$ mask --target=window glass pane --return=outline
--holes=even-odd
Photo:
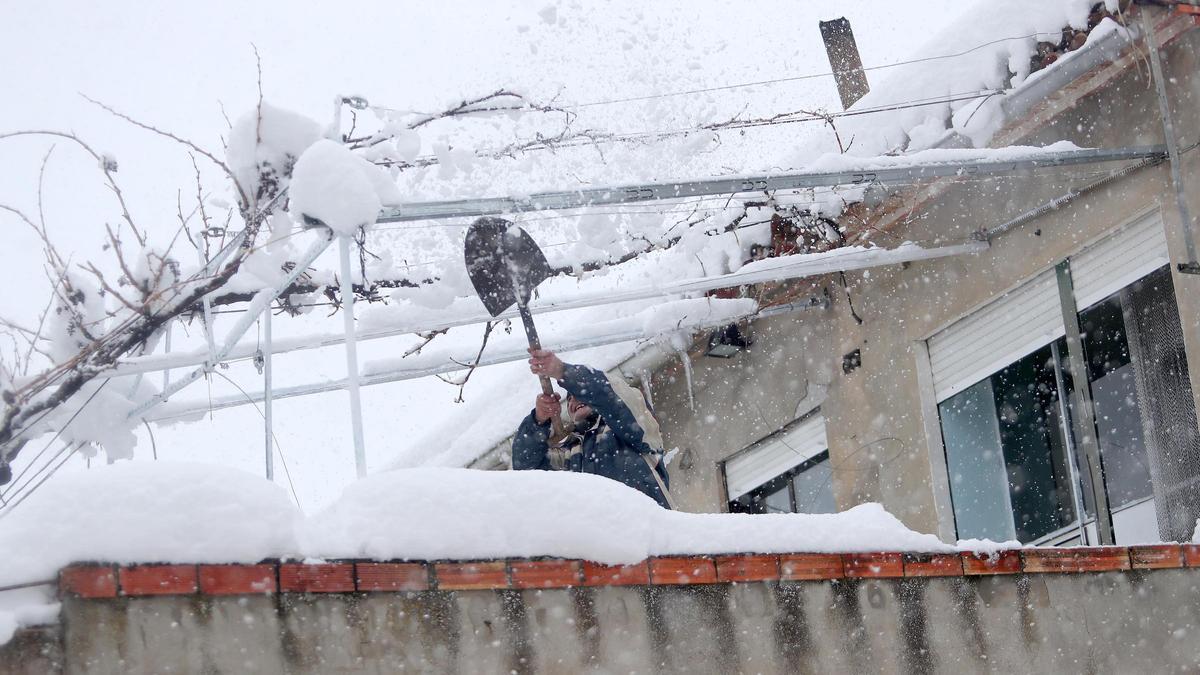
[[[770,513],[788,513],[792,512],[791,501],[788,485],[785,483],[781,488],[772,492],[765,494],[762,499],[765,508],[763,512]]]
[[[997,411],[991,382],[989,378],[980,382],[941,403],[939,407],[956,522],[959,538],[982,538],[1003,541],[1015,538],[1011,506],[1009,502],[1003,452],[1000,442]]]
[[[1062,429],[1057,417],[1058,402],[1054,360],[1048,346],[1012,364],[991,377],[999,424],[999,431],[1008,477],[1009,493],[1017,538],[1023,542],[1031,541],[1068,525],[1074,520],[1067,455]]]
[[[817,456],[816,460],[801,467],[792,480],[797,513],[833,513],[837,512],[832,489],[832,473],[828,451]]]
[[[939,405],[957,527],[960,538],[1017,539],[1026,543],[1067,526],[1075,520],[1070,487],[1071,474],[1055,376],[1056,367],[1050,346],[1045,346]]]
[[[1099,440],[1110,506],[1115,508],[1152,495],[1152,488],[1146,448],[1143,437],[1143,424],[1119,295],[1115,295],[1081,313],[1080,320]]]
[[[773,479],[730,503],[730,511],[734,513],[787,513],[792,511],[791,498],[790,473],[786,473]]]

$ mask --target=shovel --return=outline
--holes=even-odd
[[[470,227],[465,238],[465,260],[469,278],[488,312],[494,318],[516,302],[531,350],[541,350],[541,344],[528,305],[533,289],[541,282],[551,275],[552,271],[543,253],[532,238],[522,229],[505,219],[490,217],[478,218]],[[551,444],[563,439],[565,435],[560,417],[556,415],[551,418],[552,427]],[[555,392],[547,375],[539,375],[542,392],[549,396]]]

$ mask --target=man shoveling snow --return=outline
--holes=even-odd
[[[602,372],[582,365],[566,364],[552,351],[531,349],[530,368],[535,375],[552,377],[567,391],[568,435],[563,439],[551,439],[551,420],[561,414],[561,397],[557,394],[539,394],[533,411],[522,421],[513,439],[513,470],[566,470],[600,475],[621,482],[650,496],[665,508],[672,508],[668,487],[668,477],[662,461],[661,436],[657,425],[638,393],[622,381],[613,382]]]

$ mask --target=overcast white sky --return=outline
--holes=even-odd
[[[828,71],[816,22],[844,14],[852,23],[865,64],[878,65],[902,60],[927,37],[974,5],[964,0],[763,1],[751,4],[685,1],[600,3],[529,1],[326,3],[302,2],[6,2],[0,3],[0,132],[24,129],[70,130],[119,160],[121,179],[135,217],[155,232],[170,231],[177,190],[194,191],[191,162],[180,147],[119,121],[80,98],[81,92],[219,152],[226,127],[221,105],[234,118],[254,105],[257,97],[253,44],[262,56],[264,93],[269,101],[325,122],[330,119],[336,94],[360,94],[375,104],[408,109],[438,109],[461,98],[504,87],[569,103],[653,94]],[[328,501],[354,473],[342,398],[335,395],[281,404],[280,444],[289,454],[305,508]],[[44,208],[53,238],[76,259],[98,256],[105,223],[119,215],[87,156],[60,141],[46,172]],[[455,391],[439,383],[417,382],[377,387],[366,396],[368,453],[374,465],[384,464],[451,402]],[[253,409],[241,409],[206,422],[161,432],[156,442],[164,455],[233,463],[258,472],[262,428]],[[39,312],[46,294],[36,239],[14,218],[0,212],[0,314],[25,320]],[[660,128],[659,124],[738,112],[736,93],[671,99],[651,107],[623,106],[595,118],[617,132]],[[42,139],[0,140],[0,202],[35,213],[38,168],[51,143]],[[773,88],[774,96],[797,107],[839,108],[831,81]],[[219,177],[205,166],[206,182],[219,187]]]

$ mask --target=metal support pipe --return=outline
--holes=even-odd
[[[1190,213],[1184,190],[1180,152],[1170,111],[1166,85],[1152,19],[1147,7],[1142,7],[1141,12],[1141,22],[1148,52],[1152,76],[1155,86],[1172,181],[1186,250],[1187,260],[1176,267],[1181,273],[1200,274],[1200,262],[1197,258],[1197,250],[1195,240],[1195,230],[1196,224]]]
[[[332,231],[322,226],[317,238],[300,257],[293,268],[277,286],[259,291],[251,301],[244,315],[232,328],[227,336],[223,347],[208,361],[191,371],[183,378],[172,383],[161,392],[134,408],[126,417],[130,420],[142,419],[147,411],[202,377],[225,358],[236,347],[239,340],[258,317],[283,290],[290,287],[325,250],[332,239]]]
[[[346,388],[350,399],[350,410],[356,469],[359,478],[366,477],[366,464],[359,382],[359,369],[357,356],[354,311],[354,295],[352,285],[352,271],[350,255],[351,237],[343,235],[338,238],[341,273],[341,291],[347,370]]]
[[[826,253],[775,258],[757,268],[750,266],[736,272],[618,291],[607,291],[576,295],[569,298],[533,300],[528,308],[533,315],[632,301],[703,293],[710,290],[763,282],[817,276],[831,272],[856,270],[884,265],[933,259],[960,254],[980,253],[989,247],[986,241],[970,241],[965,243],[933,248],[923,248],[914,244],[905,244],[892,249],[862,248],[835,249]],[[493,317],[484,311],[450,318],[433,318],[385,328],[369,330],[356,336],[360,340],[370,340],[476,324],[499,319],[515,318],[519,313],[514,309]],[[276,353],[341,345],[342,335],[327,334],[303,340],[290,340],[277,346]],[[161,358],[133,358],[116,368],[116,375],[125,376],[148,370],[158,371],[167,365]],[[181,355],[169,365],[180,367],[204,361],[201,354]],[[257,345],[241,345],[234,353],[234,357],[248,358],[256,352]]]
[[[875,158],[858,170],[731,177],[694,181],[591,188],[566,191],[538,193],[522,197],[498,197],[402,204],[383,209],[377,222],[382,223],[468,217],[537,211],[578,209],[592,206],[625,204],[719,195],[836,186],[863,186],[877,184],[900,183],[938,178],[990,175],[1103,162],[1135,160],[1164,156],[1168,150],[1164,145],[1045,152],[1033,147],[1024,153],[1012,152],[998,156],[993,151],[981,150],[978,155],[955,160],[904,164],[902,158]],[[891,166],[879,166],[886,162],[896,162]]]
[[[202,308],[202,316],[203,328],[207,352],[208,360],[212,361],[216,353],[216,349],[213,332],[213,316],[212,312],[211,301],[207,295],[201,300]],[[204,259],[204,252],[202,248],[197,245],[197,253],[201,266],[206,266],[210,263]]]
[[[982,238],[989,241],[1013,228],[1017,227],[1062,207],[1082,196],[1127,176],[1143,168],[1159,165],[1165,160],[1161,157],[1151,157],[1111,171],[1106,175],[1077,188],[1071,188],[1065,193],[1008,220],[1001,224],[982,231]]]
[[[268,480],[274,481],[273,456],[273,425],[272,366],[272,356],[271,352],[272,336],[272,325],[271,308],[267,307],[262,316],[263,328],[263,389],[264,393],[263,406],[265,454],[265,475]]]
[[[1089,544],[1086,528],[1086,511],[1082,496],[1082,483],[1077,454],[1078,450],[1071,427],[1071,416],[1069,406],[1069,395],[1060,365],[1065,362],[1056,342],[1052,342],[1051,346],[1061,430],[1063,434],[1067,468],[1070,479],[1069,491],[1075,509],[1081,546]]]
[[[1083,352],[1082,337],[1069,263],[1063,260],[1056,268],[1059,295],[1066,335],[1067,351],[1066,365],[1075,396],[1074,404],[1069,407],[1075,431],[1074,439],[1082,451],[1087,464],[1096,519],[1099,545],[1115,545],[1115,536],[1106,488],[1106,484],[1088,375],[1087,365]]]
[[[808,301],[770,307],[756,313],[744,315],[712,317],[682,324],[673,329],[679,332],[694,332],[725,325],[743,318],[763,318],[799,311],[824,309],[829,306],[825,299],[815,297]],[[234,407],[260,401],[264,398],[262,392],[250,392],[246,395],[241,394],[195,402],[194,406],[182,404],[146,417],[150,421],[163,421],[186,418],[208,411]],[[462,370],[463,366],[451,359],[437,359],[436,365],[422,367],[418,366],[402,370],[383,370],[360,377],[360,386],[370,386],[413,379]],[[556,351],[566,352],[657,337],[658,333],[648,333],[640,327],[605,335],[576,338],[548,338],[547,345],[552,342]],[[346,379],[276,388],[272,392],[276,400],[346,389],[348,385]],[[528,359],[527,344],[505,351],[487,351],[476,365],[482,367]],[[459,362],[473,358],[474,354],[460,358]]]
[[[165,333],[165,341],[164,354],[171,354],[172,331],[173,321],[168,321],[164,327]],[[165,391],[170,383],[170,368],[164,368],[162,375],[162,390]]]

